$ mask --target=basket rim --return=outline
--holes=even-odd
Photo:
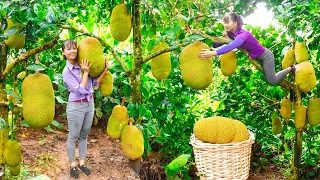
[[[253,132],[252,132],[249,130],[248,129],[249,134],[249,138],[247,140],[240,142],[234,142],[223,144],[215,144],[201,141],[201,140],[196,137],[194,133],[193,132],[190,138],[190,144],[195,147],[206,147],[217,148],[224,147],[224,148],[240,146],[240,147],[244,146],[251,145],[256,141],[253,140],[255,140]]]

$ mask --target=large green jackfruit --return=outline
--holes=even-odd
[[[280,115],[286,120],[290,119],[292,114],[292,104],[290,100],[291,99],[285,98],[284,98],[281,103]]]
[[[5,146],[5,149],[3,153],[3,156],[6,162],[9,166],[15,167],[19,165],[22,161],[22,148],[20,144],[15,140],[8,140]]]
[[[300,63],[304,61],[307,61],[309,57],[307,48],[305,42],[303,40],[299,40],[295,42],[295,58],[298,64],[299,63]]]
[[[277,115],[275,115],[271,117],[272,121],[272,131],[274,135],[279,134],[281,133],[283,128],[280,117]]]
[[[166,52],[168,53],[164,53],[156,57],[151,60],[151,68],[153,76],[158,80],[161,80],[167,78],[170,73],[171,69],[171,65],[170,52]],[[152,50],[152,53],[154,53],[158,51],[170,47],[164,42],[160,42],[159,44],[155,46]]]
[[[286,53],[282,61],[282,68],[285,69],[294,64],[296,60],[295,61],[294,53],[295,55],[295,51],[291,49],[289,49]]]
[[[92,77],[97,77],[104,71],[106,62],[103,51],[101,43],[95,38],[91,37],[87,37],[80,42],[78,46],[78,56],[77,60],[79,65],[81,64],[82,60],[88,60],[91,65],[90,71],[89,74]]]
[[[46,74],[36,73],[30,75],[25,78],[22,84],[23,108],[23,116],[25,120],[30,126],[35,129],[40,129],[45,127],[49,125],[53,120],[55,112],[55,100],[53,87],[50,78]]]
[[[306,116],[307,108],[302,105],[301,102],[295,105],[295,125],[296,129],[303,129],[305,127],[306,121]]]
[[[249,139],[249,133],[247,128],[245,124],[242,122],[238,120],[234,120],[233,122],[235,125],[236,133],[234,139],[230,142],[241,142]]]
[[[127,39],[130,34],[132,27],[132,20],[131,16],[128,11],[127,5],[125,4],[121,4],[117,5],[113,8],[110,19],[110,32],[113,38],[118,41],[123,41]]]
[[[100,92],[102,96],[108,96],[112,94],[113,90],[113,79],[112,74],[108,71],[104,76],[101,81],[99,87]]]
[[[305,62],[302,62],[296,66],[295,79],[295,81],[298,86],[299,91],[302,92],[310,92],[316,85],[316,78],[315,71],[311,63],[307,61],[303,61]]]
[[[204,118],[197,121],[194,126],[193,130],[196,137],[201,141],[216,144],[221,144],[230,143],[234,138],[236,134],[236,126],[233,121],[232,119],[224,117],[216,116],[217,117]]]
[[[10,174],[14,176],[18,176],[20,173],[21,166],[19,165],[14,167],[9,166]]]
[[[231,76],[236,70],[237,61],[236,58],[236,53],[234,51],[230,51],[222,55],[221,56],[220,65],[222,74],[225,76]]]
[[[16,49],[20,49],[24,47],[25,43],[25,34],[20,35],[20,32],[22,28],[19,23],[12,23],[14,22],[10,19],[7,19],[7,23],[8,23],[7,27],[4,32],[5,33],[11,28],[16,26],[18,29],[14,34],[8,37],[9,38],[5,40],[5,42],[8,46]]]
[[[139,129],[134,125],[133,126],[131,121],[130,124],[124,127],[122,131],[121,140],[121,148],[124,154],[127,158],[131,160],[135,160],[141,158],[142,155],[144,151],[144,140],[142,131]]]
[[[317,99],[313,99],[309,100],[309,102],[307,108],[307,117],[308,121],[312,126],[316,126],[316,125],[320,124],[320,98],[315,98]]]
[[[110,117],[109,118],[107,125],[107,133],[110,137],[114,139],[118,139],[121,137],[121,133],[124,127],[128,124],[129,120],[129,117],[127,109],[124,105],[125,99],[123,97],[121,105],[116,105],[113,109]]]
[[[211,84],[213,76],[212,59],[211,57],[206,59],[202,60],[198,57],[198,53],[203,49],[209,49],[208,45],[199,41],[197,41],[193,43],[186,46],[182,51],[179,57],[181,73],[182,74],[182,78],[187,85],[192,88],[197,90],[201,90],[206,88]]]

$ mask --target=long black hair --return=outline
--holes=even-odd
[[[229,22],[230,20],[236,22],[237,22],[238,26],[238,29],[241,29],[243,25],[243,21],[241,16],[234,13],[228,13],[230,14],[226,14],[223,18],[223,22]]]

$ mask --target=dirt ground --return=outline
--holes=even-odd
[[[23,148],[24,164],[28,169],[31,175],[35,176],[40,174],[44,174],[54,180],[66,180],[71,179],[69,175],[69,164],[65,145],[67,138],[67,131],[62,131],[56,130],[52,133],[44,130],[33,130],[26,128],[24,128],[18,131],[18,138]],[[105,132],[101,129],[93,127],[89,135],[88,142],[87,165],[91,169],[92,173],[91,177],[86,177],[82,174],[80,174],[80,180],[90,179],[97,180],[114,180],[159,179],[163,179],[164,176],[157,175],[155,174],[151,176],[150,175],[142,175],[146,173],[142,168],[140,176],[131,169],[128,164],[128,159],[123,154],[121,150],[119,141],[109,138]],[[279,180],[283,179],[278,172],[273,171],[273,172],[255,174],[251,172],[249,179],[254,180],[276,179]],[[154,171],[163,172],[161,164],[153,165],[149,165],[145,160],[143,167],[150,166],[144,169],[150,169],[151,166],[156,167]],[[63,126],[67,127],[66,122]],[[77,156],[78,158],[78,153],[76,150]]]

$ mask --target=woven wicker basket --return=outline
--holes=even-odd
[[[250,136],[248,140],[241,142],[236,143],[220,144],[205,143],[198,139],[192,134],[190,141],[193,147],[196,165],[198,170],[201,175],[200,179],[209,180],[228,179],[240,179],[238,180],[248,179],[250,167],[251,148],[254,141],[254,137],[253,133],[249,131]]]

